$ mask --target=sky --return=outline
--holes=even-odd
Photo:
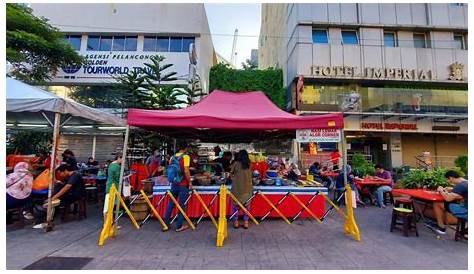
[[[241,68],[241,63],[250,58],[251,49],[258,49],[258,39],[260,28],[261,8],[261,4],[222,4],[206,3],[205,6],[215,51],[226,59],[230,61],[233,41],[234,32],[237,27],[238,33],[236,48],[237,55],[236,58],[236,64],[237,68]]]

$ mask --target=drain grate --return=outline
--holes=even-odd
[[[22,269],[26,270],[80,270],[94,258],[88,257],[44,257]]]

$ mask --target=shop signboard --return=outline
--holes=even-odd
[[[316,142],[314,143],[333,142],[340,142],[341,138],[341,133],[339,129],[301,129],[296,131],[296,138],[297,142],[305,143]]]
[[[61,67],[51,82],[64,83],[113,83],[117,77],[124,75],[130,72],[135,72],[139,74],[143,74],[150,69],[144,63],[152,63],[151,57],[157,55],[161,55],[166,58],[163,64],[172,64],[174,65],[165,72],[176,72],[180,75],[185,75],[189,74],[189,60],[186,52],[159,52],[161,53],[153,52],[125,51],[112,51],[108,52],[100,51],[86,51],[78,53],[85,59],[84,65],[79,66]],[[181,79],[170,83],[174,84],[187,84],[187,81]]]

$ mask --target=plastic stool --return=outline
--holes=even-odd
[[[455,236],[455,241],[465,238],[466,234],[467,236],[468,230],[466,225],[467,223],[467,219],[457,217],[457,222]]]
[[[403,232],[405,237],[408,237],[408,233],[410,229],[414,228],[416,236],[418,237],[419,236],[415,220],[415,215],[413,209],[404,208],[400,207],[394,207],[392,213],[392,220],[390,230],[390,232],[393,232],[393,229],[398,225],[403,225]],[[401,220],[401,222],[398,221]]]

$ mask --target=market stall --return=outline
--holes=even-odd
[[[99,126],[111,126],[122,132],[125,125],[125,121],[118,117],[78,103],[72,100],[63,98],[33,86],[31,86],[15,79],[7,77],[6,82],[6,112],[7,128],[30,130],[44,130],[52,133],[53,144],[52,144],[50,173],[48,193],[48,199],[47,220],[48,222],[47,231],[51,230],[53,226],[52,217],[52,204],[51,200],[53,187],[53,177],[55,166],[60,135],[60,132],[69,131],[92,132],[100,130]]]
[[[309,116],[299,116],[288,113],[278,108],[261,92],[234,93],[216,90],[197,104],[184,109],[163,111],[155,110],[129,109],[128,116],[127,136],[131,126],[138,127],[159,132],[174,138],[189,139],[202,142],[242,143],[273,138],[295,138],[295,130],[302,129],[327,129],[331,131],[343,129],[343,119],[342,114],[332,114]],[[288,193],[293,193],[298,196],[303,203],[308,203],[308,207],[319,216],[323,215],[325,208],[324,198],[315,196],[320,193],[327,194],[327,189],[316,184],[300,184],[296,182],[277,185],[259,185],[254,188],[257,193],[251,207],[251,213],[262,217],[271,207],[263,197],[267,197],[273,204],[277,204]],[[169,198],[163,195],[171,188],[165,183],[161,185],[155,185],[153,189],[153,201],[162,214]],[[301,206],[294,197],[289,197],[278,205],[285,217],[293,217],[301,210]],[[219,189],[219,185],[226,182],[222,181],[212,185],[195,187],[202,195],[204,201],[209,204]],[[199,204],[190,198],[187,212],[192,217],[199,217],[203,211]],[[212,214],[217,214],[217,205],[211,205]],[[124,153],[126,152],[127,144],[127,139],[124,144]],[[300,217],[307,217],[306,213],[302,213]],[[274,211],[269,216],[276,216]]]

